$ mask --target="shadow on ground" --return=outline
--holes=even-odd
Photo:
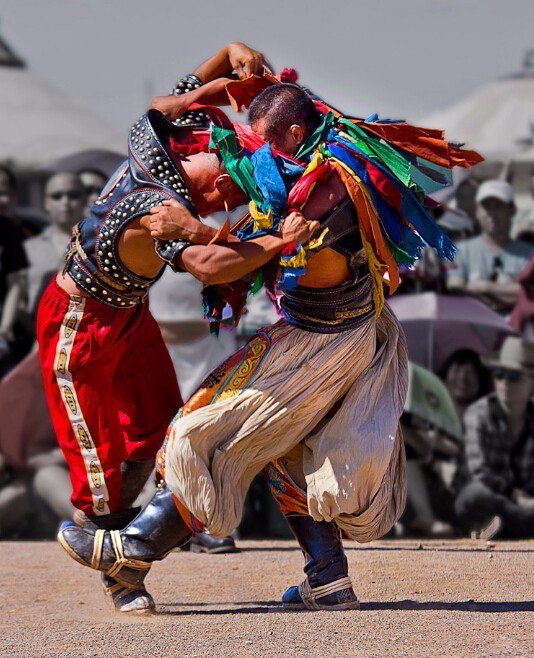
[[[512,612],[534,612],[534,602],[526,601],[480,602],[471,601],[451,602],[431,601],[422,602],[407,600],[388,602],[362,602],[360,612],[381,610],[396,611],[431,611],[442,610],[463,612],[501,613]],[[296,612],[294,611],[285,611],[279,601],[263,601],[259,602],[236,602],[234,607],[226,609],[204,609],[208,606],[213,606],[213,603],[162,603],[158,605],[170,608],[166,610],[158,610],[158,615],[166,616],[203,615],[254,614],[263,614],[271,612]],[[233,605],[230,603],[224,602],[216,605]],[[186,610],[178,610],[177,607],[186,607]],[[298,611],[302,612],[313,612],[311,611]]]

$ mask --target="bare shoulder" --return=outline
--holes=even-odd
[[[304,207],[303,212],[307,220],[320,220],[341,202],[347,195],[347,191],[337,173],[333,172],[327,179],[316,186]]]

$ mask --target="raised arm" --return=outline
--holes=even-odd
[[[264,66],[270,68],[269,64],[262,53],[249,47],[245,44],[240,42],[233,42],[224,47],[216,54],[204,62],[195,69],[194,74],[204,83],[223,77],[229,78],[234,71],[240,80],[252,74],[261,75]]]
[[[203,84],[197,88],[177,96],[159,96],[153,99],[150,108],[160,110],[170,121],[179,118],[194,103],[206,105],[228,105],[228,97],[226,91],[226,85],[234,73],[240,79],[252,74],[261,74],[263,67],[269,68],[269,64],[263,54],[240,42],[235,42],[227,45],[216,54],[197,67],[193,73]]]

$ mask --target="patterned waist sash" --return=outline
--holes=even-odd
[[[375,312],[372,290],[372,280],[368,273],[361,278],[336,288],[318,289],[298,286],[286,292],[280,301],[280,305],[284,317],[288,323],[301,329],[317,333],[338,333],[353,329],[362,324]]]

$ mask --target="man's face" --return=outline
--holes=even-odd
[[[261,119],[252,125],[251,124],[251,129],[265,141],[270,143],[275,150],[291,155],[295,155],[301,143],[295,136],[291,129],[281,136],[273,134],[273,132],[266,129],[267,119]]]
[[[77,175],[69,173],[62,173],[52,176],[48,181],[45,188],[45,209],[49,215],[52,223],[56,225],[65,231],[70,231],[74,225],[83,219],[86,201],[86,195],[81,181]]]
[[[11,216],[14,208],[16,194],[11,185],[9,178],[4,171],[0,171],[0,215]]]
[[[86,171],[79,174],[79,175],[86,194],[86,199],[87,209],[88,211],[98,198],[102,190],[107,183],[107,179],[93,171]]]
[[[497,198],[491,197],[477,204],[476,211],[476,216],[483,233],[498,239],[510,238],[510,229],[513,216],[515,212],[515,207],[513,203],[506,203]]]
[[[500,368],[495,368],[492,372],[496,396],[501,407],[508,415],[519,416],[524,414],[526,407],[534,389],[534,378],[523,371]]]

